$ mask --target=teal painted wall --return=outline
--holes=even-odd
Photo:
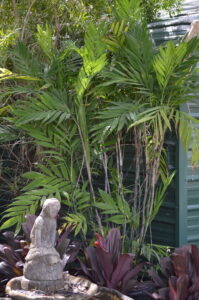
[[[191,153],[191,144],[187,155],[185,152],[183,145],[174,138],[170,138],[167,149],[169,157],[168,162],[170,165],[176,168],[176,176],[174,181],[168,192],[164,203],[160,210],[156,219],[152,226],[152,232],[153,242],[155,243],[173,246],[180,246],[187,243],[194,243],[199,245],[199,165],[193,173],[190,161]],[[157,45],[173,39],[177,44],[190,29],[190,25],[193,20],[199,20],[199,0],[195,0],[193,1],[184,1],[182,13],[172,18],[164,17],[161,20],[149,25],[150,31],[154,40]],[[181,110],[189,112],[193,116],[199,118],[199,94],[198,98],[192,103],[180,107]]]

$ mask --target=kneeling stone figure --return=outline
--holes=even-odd
[[[55,291],[64,287],[63,271],[62,262],[59,253],[55,250],[56,230],[57,223],[56,218],[60,209],[60,203],[57,199],[53,198],[52,199],[48,199],[44,202],[42,210],[40,214],[35,221],[34,225],[31,232],[31,242],[30,249],[27,256],[26,255],[24,270],[24,276],[22,282],[22,288],[26,290],[35,289],[46,291]]]
[[[41,213],[35,221],[31,233],[31,242],[30,249],[26,257],[23,276],[14,278],[9,281],[6,286],[6,292],[12,299],[19,300],[53,300],[57,299],[64,300],[82,300],[101,299],[106,300],[110,299],[127,300],[134,300],[124,295],[122,295],[117,291],[113,291],[109,289],[99,287],[95,284],[87,280],[80,277],[76,277],[63,272],[62,262],[58,253],[55,248],[56,232],[56,219],[58,212],[60,209],[60,204],[58,200],[54,198],[45,200]]]

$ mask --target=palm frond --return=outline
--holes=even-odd
[[[129,31],[125,36],[125,42],[123,46],[118,53],[118,57],[117,62],[113,61],[113,66],[110,67],[110,69],[105,68],[104,72],[102,74],[106,80],[103,86],[118,84],[116,85],[125,90],[127,86],[129,90],[130,88],[132,93],[137,93],[146,95],[150,95],[153,91],[154,85],[154,78],[153,73],[152,62],[154,58],[155,52],[155,48],[147,30],[147,29],[138,24],[135,24],[135,28]]]
[[[80,70],[76,86],[77,99],[81,99],[83,97],[84,93],[88,87],[92,78],[98,73],[99,73],[106,64],[107,63],[105,50],[106,48],[105,44],[101,41],[105,33],[105,28],[103,24],[98,28],[94,25],[90,24],[87,29],[85,36],[84,42],[84,46],[80,49],[77,48],[76,50],[81,56],[83,61],[83,65],[81,69]]]
[[[67,168],[64,163],[59,163],[61,164],[55,166],[53,161],[48,160],[48,168],[44,165],[39,165],[40,172],[35,172],[31,171],[24,174],[23,177],[32,181],[23,188],[23,194],[15,198],[13,202],[9,206],[4,213],[3,219],[13,217],[13,219],[19,228],[25,219],[25,215],[30,214],[35,214],[37,208],[46,198],[54,196],[60,200],[61,200],[61,193],[64,192],[71,193],[71,184],[69,180]],[[1,229],[9,227],[11,224],[6,221],[2,224]],[[66,201],[63,202],[66,204]],[[70,206],[70,203],[67,204]]]
[[[0,81],[7,80],[19,79],[28,80],[35,81],[39,80],[39,78],[31,76],[26,75],[22,75],[16,74],[12,72],[7,69],[3,68],[0,68]]]
[[[50,93],[45,92],[41,92],[36,98],[30,97],[25,101],[19,101],[16,106],[14,113],[17,117],[16,125],[20,125],[26,124],[33,121],[42,121],[42,123],[50,124],[55,121],[59,124],[71,117],[71,114],[67,104],[67,97],[68,97],[67,93],[59,93],[55,91]]]
[[[37,29],[36,38],[38,43],[40,47],[43,51],[46,56],[51,62],[54,58],[55,54],[56,51],[54,46],[53,45],[53,33],[49,26],[50,25],[46,25],[46,28],[44,29],[39,25],[37,25]]]
[[[141,9],[142,5],[141,2],[136,0],[115,0],[114,3],[113,11],[115,15],[116,18],[120,20],[124,20],[130,22],[141,19],[142,7]]]
[[[16,128],[16,127],[11,125],[7,125],[3,124],[5,125],[0,125],[0,141],[1,143],[14,141],[15,140],[18,138],[20,133],[19,132]]]
[[[40,71],[41,71],[37,60],[35,56],[30,52],[23,42],[18,42],[18,43],[14,49],[10,51],[12,55],[12,59],[17,73],[24,75],[30,75],[28,76],[39,78],[40,76]]]

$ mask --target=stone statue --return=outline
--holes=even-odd
[[[27,255],[25,260],[24,273],[24,279],[21,286],[25,289],[35,288],[41,290],[54,291],[59,289],[64,286],[63,279],[63,271],[62,262],[59,253],[55,250],[56,228],[57,224],[56,222],[56,218],[60,209],[60,203],[57,199],[53,198],[51,199],[47,199],[44,203],[40,214],[35,221],[31,233],[31,242],[30,249]]]
[[[191,24],[191,28],[186,37],[187,42],[188,41],[192,39],[192,38],[199,37],[199,20],[194,20]]]
[[[25,259],[24,276],[16,277],[9,281],[6,286],[6,294],[10,296],[12,300],[53,300],[57,299],[62,300],[82,300],[103,299],[134,300],[117,291],[99,287],[85,278],[73,276],[63,271],[62,262],[58,253],[55,248],[56,230],[56,219],[58,212],[60,209],[60,204],[58,200],[54,198],[45,200],[41,213],[36,219],[31,232],[31,242],[30,249]]]

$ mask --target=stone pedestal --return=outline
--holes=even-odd
[[[21,287],[24,283],[24,277],[17,277],[12,279],[7,283],[6,288],[6,294],[10,296],[12,300],[117,300],[133,300],[133,299],[115,290],[97,286],[97,285],[93,283],[88,280],[81,277],[77,277],[64,273],[64,289],[58,290],[55,292],[46,292],[33,289],[31,290],[26,290]]]
[[[26,278],[23,276],[21,280],[21,287],[22,289],[27,291],[36,290],[45,291],[48,293],[60,290],[64,288],[64,279],[50,280],[39,280],[41,281],[35,280],[30,280]]]

